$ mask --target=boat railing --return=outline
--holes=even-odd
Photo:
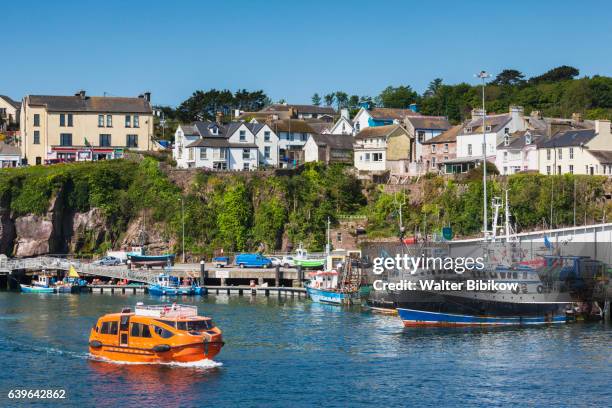
[[[135,314],[140,316],[174,318],[197,317],[198,313],[197,306],[177,304],[170,305],[137,305],[135,308]]]

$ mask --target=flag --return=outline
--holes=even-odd
[[[552,244],[546,235],[544,237],[544,243],[547,249],[551,250],[552,248],[553,250],[553,246]]]
[[[69,269],[68,277],[73,278],[81,278],[72,264]]]
[[[91,145],[87,138],[84,139],[85,146],[90,147],[91,147]]]

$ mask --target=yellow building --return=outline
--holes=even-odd
[[[103,160],[122,157],[126,149],[142,151],[152,149],[153,123],[153,114],[149,92],[137,97],[105,97],[87,96],[84,90],[72,96],[55,96],[27,95],[22,102],[20,117],[20,148],[24,162],[33,165],[66,161]]]

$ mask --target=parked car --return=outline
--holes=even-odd
[[[121,265],[122,263],[121,259],[111,256],[106,256],[102,258],[93,262],[94,265],[103,266],[112,266]]]
[[[271,261],[272,262],[272,266],[282,266],[282,259],[277,257],[268,257]]]
[[[213,257],[212,263],[218,268],[220,268],[228,266],[230,264],[230,260],[229,257],[223,256]]]
[[[238,254],[235,259],[235,264],[241,268],[248,267],[272,267],[272,260],[260,254],[246,254]]]
[[[293,256],[283,256],[282,260],[281,261],[281,265],[286,268],[293,267],[295,266],[295,260]]]

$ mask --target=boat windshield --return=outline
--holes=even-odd
[[[203,320],[185,321],[177,321],[177,329],[182,330],[199,332],[200,331],[211,329],[214,327],[212,320],[208,319]]]

